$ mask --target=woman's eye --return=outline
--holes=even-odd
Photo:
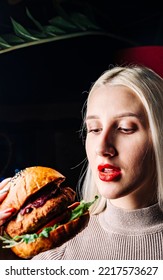
[[[133,133],[135,130],[135,128],[128,128],[122,127],[118,127],[118,130],[122,132],[122,133],[129,134]]]
[[[87,129],[87,133],[92,133],[97,134],[103,129],[99,128],[90,128],[92,129]]]

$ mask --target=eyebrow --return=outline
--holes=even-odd
[[[99,116],[97,115],[89,115],[91,116],[88,115],[85,119],[85,120],[94,119],[99,119]]]
[[[133,113],[131,112],[124,112],[126,113],[121,113],[114,116],[115,120],[116,118],[129,117],[133,117],[137,118],[141,120],[143,119],[142,115]],[[93,119],[99,119],[99,116],[97,115],[88,115],[86,118],[86,120]]]
[[[118,114],[114,117],[116,118],[129,117],[134,117],[138,119],[142,120],[143,118],[141,114],[138,114],[130,112],[124,112],[126,113]]]

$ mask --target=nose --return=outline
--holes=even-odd
[[[111,158],[116,156],[117,155],[117,151],[115,147],[113,145],[109,144],[105,145],[99,145],[96,149],[96,153],[97,155]]]
[[[117,156],[118,154],[116,147],[117,143],[116,139],[116,135],[114,131],[115,130],[109,129],[104,129],[104,127],[98,138],[96,144],[95,151],[97,155],[103,157],[107,157],[111,158]]]

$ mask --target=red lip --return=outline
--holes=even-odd
[[[120,177],[121,173],[121,171],[119,167],[108,164],[102,164],[98,166],[99,176],[100,180],[107,182],[113,181],[118,179]]]

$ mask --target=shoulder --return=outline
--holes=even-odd
[[[66,249],[66,244],[68,243],[64,243],[63,245],[54,249],[49,250],[41,253],[33,257],[32,260],[61,260],[63,256]]]

